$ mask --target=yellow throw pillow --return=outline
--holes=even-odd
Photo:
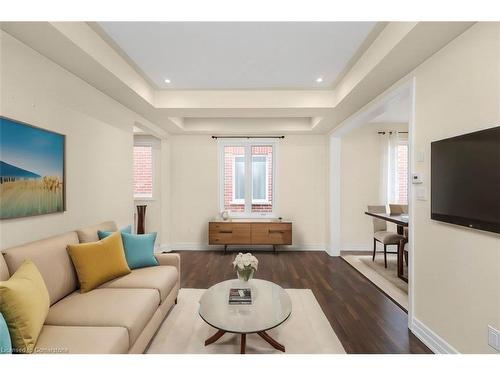
[[[12,342],[13,352],[18,353],[32,353],[48,313],[50,304],[49,295],[43,278],[35,265],[32,261],[25,261],[11,277],[6,281],[0,281],[0,309],[7,323]]]
[[[96,242],[85,243],[74,245],[68,245],[68,251],[76,270],[80,285],[80,289],[82,293],[87,292],[108,281],[131,272],[126,261],[123,245],[120,232],[116,232],[104,239]]]

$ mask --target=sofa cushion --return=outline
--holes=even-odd
[[[16,271],[9,280],[0,282],[0,308],[8,327],[12,344],[13,350],[18,353],[32,353],[48,312],[50,304],[49,295],[42,277],[40,273],[33,262],[29,261],[25,261]]]
[[[133,344],[158,307],[160,299],[157,291],[152,289],[113,289],[103,288],[93,290],[87,293],[75,292],[52,306],[45,321],[45,325],[74,326],[114,326],[127,328],[129,336],[129,346]]]
[[[9,269],[10,274],[13,274],[25,260],[29,260],[33,261],[40,272],[45,282],[49,295],[51,305],[65,296],[73,292],[77,289],[78,285],[76,274],[66,248],[70,244],[79,244],[76,232],[70,232],[65,234],[60,235],[18,246],[8,249],[4,251],[4,258]]]
[[[80,285],[81,292],[87,292],[108,281],[131,272],[127,264],[124,252],[120,233],[116,232],[106,238],[96,242],[71,245],[68,246],[68,251],[75,267]]]
[[[152,289],[157,291],[162,303],[176,284],[178,277],[178,270],[172,266],[154,266],[156,267],[151,267],[136,269],[129,274],[106,283],[100,286],[100,288],[109,288]]]
[[[114,221],[108,221],[98,224],[80,229],[76,231],[79,239],[80,243],[95,242],[99,240],[97,232],[100,231],[109,231],[113,232],[117,231],[117,227]]]
[[[97,353],[102,354],[114,354],[127,353],[129,348],[129,340],[127,328],[121,327],[95,327],[73,326],[59,326],[45,325],[42,330],[38,339],[34,352],[38,354],[93,354]]]

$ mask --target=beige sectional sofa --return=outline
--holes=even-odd
[[[5,250],[0,254],[0,280],[6,280],[25,260],[30,259],[35,263],[43,277],[49,293],[51,306],[43,328],[37,342],[35,352],[52,353],[143,353],[169,311],[176,301],[180,284],[180,258],[178,254],[156,254],[159,266],[131,270],[130,274],[110,281],[87,293],[81,293],[78,289],[78,279],[66,248],[70,244],[97,241],[97,230],[117,230],[115,222],[106,222],[88,228],[37,241]]]

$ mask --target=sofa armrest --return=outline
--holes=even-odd
[[[158,254],[155,254],[156,259],[157,259],[160,266],[172,266],[176,267],[180,276],[180,255],[175,253],[162,253]]]
[[[175,253],[158,253],[160,254],[155,254],[155,258],[156,258],[160,266],[172,266],[177,268],[178,274],[177,287],[180,288],[180,277],[181,273],[180,262],[180,255]],[[175,300],[176,302],[174,303],[177,303],[177,299]]]

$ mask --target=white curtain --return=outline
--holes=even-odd
[[[381,175],[380,180],[381,184],[380,189],[380,202],[386,205],[397,202],[399,192],[397,191],[398,187],[397,181],[398,175],[397,176],[398,155],[397,150],[398,144],[402,139],[406,139],[407,135],[405,134],[401,134],[395,131],[386,131],[385,134],[380,134],[380,145],[382,158],[381,167]]]

